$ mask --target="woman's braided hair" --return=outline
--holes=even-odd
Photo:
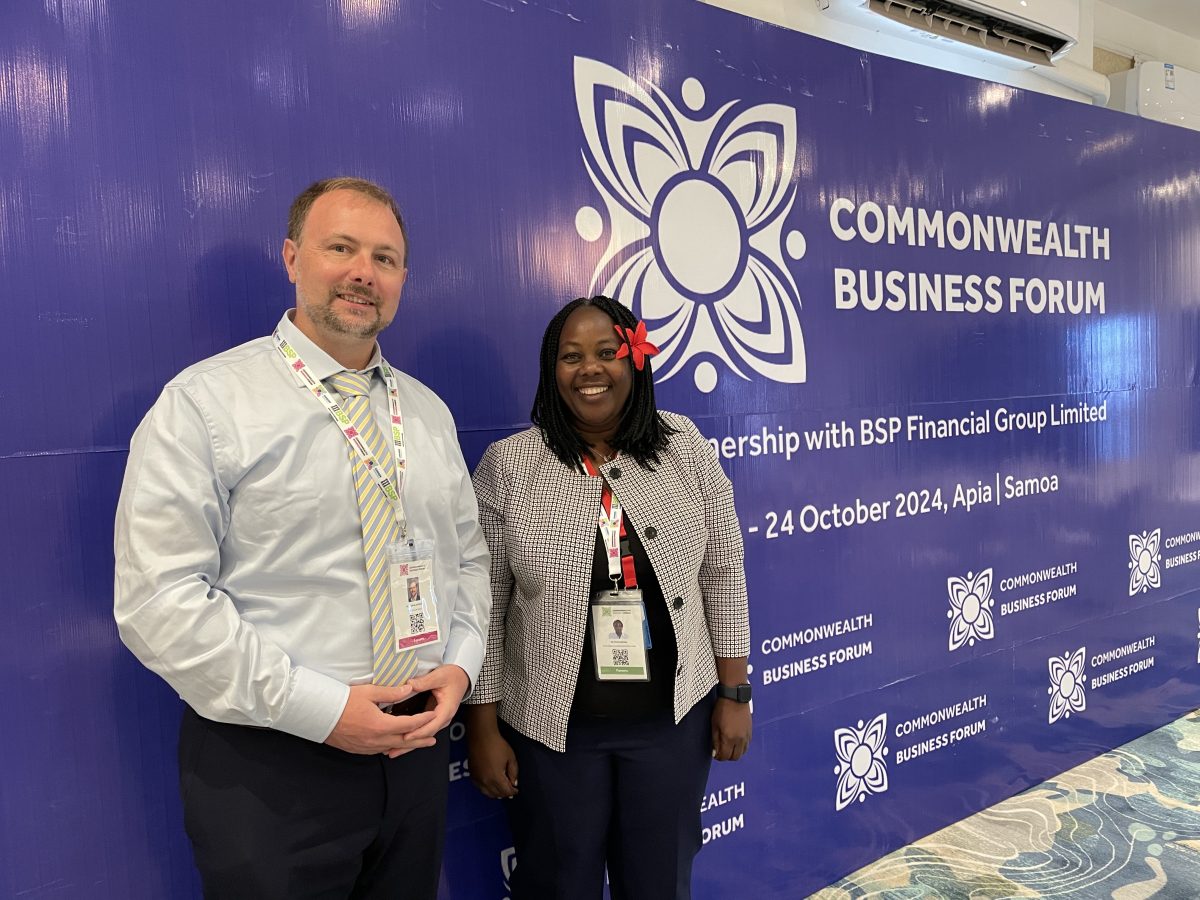
[[[531,413],[531,421],[538,427],[547,446],[565,465],[582,471],[582,457],[589,447],[572,425],[570,414],[558,392],[556,370],[560,337],[567,318],[580,307],[589,306],[597,308],[623,329],[636,327],[637,321],[629,309],[608,297],[599,295],[590,298],[580,297],[567,304],[548,323],[541,344],[538,385]],[[633,457],[643,467],[650,469],[659,462],[659,453],[665,449],[674,429],[664,421],[656,408],[651,364],[648,357],[641,371],[632,366],[632,359],[626,358],[632,374],[632,388],[615,435],[610,442],[613,448]]]

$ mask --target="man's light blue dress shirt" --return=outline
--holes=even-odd
[[[263,337],[191,366],[170,382],[134,434],[116,519],[115,613],[122,639],[145,665],[163,677],[202,716],[224,722],[268,727],[322,742],[339,719],[352,684],[371,681],[372,655],[360,516],[346,440],[322,405],[294,380],[269,337]],[[420,675],[446,662],[463,667],[473,684],[481,664],[490,604],[488,552],[477,521],[476,503],[451,414],[441,400],[421,383],[397,370],[408,461],[402,493],[411,536],[435,540],[435,585],[440,642],[419,648]],[[278,329],[322,380],[343,368],[302,334],[285,314]],[[381,428],[390,433],[385,384],[376,376],[371,397]],[[368,369],[379,368],[378,348]]]

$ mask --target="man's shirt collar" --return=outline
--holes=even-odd
[[[278,332],[298,353],[313,376],[322,381],[333,375],[345,370],[344,366],[332,358],[297,327],[292,320],[295,313],[294,309],[285,312],[278,325]],[[371,359],[362,372],[372,372],[380,367],[383,361],[381,351],[377,341]]]

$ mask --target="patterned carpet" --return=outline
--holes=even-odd
[[[999,900],[1005,898],[1104,898],[1108,900],[1198,900],[1200,889],[1200,715],[1200,710],[883,858],[812,896],[818,900],[917,900]]]

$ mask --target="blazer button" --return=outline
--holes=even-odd
[[[647,539],[653,539],[657,537],[657,529],[653,526],[649,526],[645,529],[644,534]]]
[[[619,479],[622,473],[620,468],[615,466],[610,469],[608,474],[611,478],[615,479]]]
[[[682,597],[676,597],[672,602],[673,608],[677,610],[682,608],[684,604],[684,601]]]

